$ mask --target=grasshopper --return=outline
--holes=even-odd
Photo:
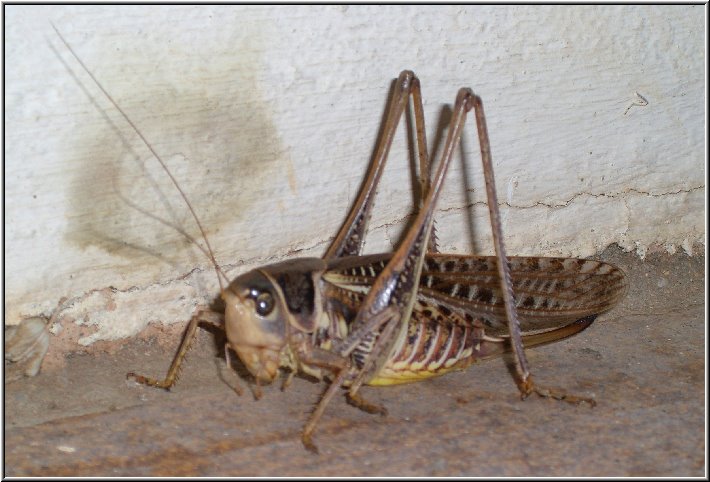
[[[477,361],[512,351],[516,383],[523,399],[531,395],[593,405],[596,401],[535,384],[524,352],[527,347],[553,342],[581,332],[625,295],[627,285],[623,270],[603,262],[573,258],[507,257],[504,245],[483,103],[468,87],[458,90],[442,154],[433,177],[427,148],[420,81],[412,71],[404,70],[397,79],[378,144],[363,183],[345,221],[322,258],[298,258],[264,266],[229,280],[219,267],[197,215],[163,161],[97,80],[89,74],[142,139],[173,181],[197,222],[220,284],[220,295],[226,307],[224,313],[201,309],[192,318],[165,378],[160,380],[128,372],[127,377],[145,385],[170,389],[177,380],[182,362],[195,337],[199,322],[213,323],[226,331],[225,357],[229,367],[232,349],[256,380],[256,386],[276,380],[282,368],[289,371],[286,384],[298,371],[331,382],[303,427],[302,442],[309,451],[318,452],[312,437],[329,401],[343,388],[349,403],[369,413],[386,415],[386,408],[366,400],[358,393],[363,384],[378,386],[418,381],[464,368]],[[455,147],[459,144],[467,114],[474,110],[496,256],[439,254],[434,227],[435,209]],[[363,245],[378,186],[397,127],[407,107],[412,107],[422,195],[419,211],[398,248],[392,253],[362,255]],[[62,37],[71,54],[87,69]]]

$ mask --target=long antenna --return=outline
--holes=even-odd
[[[216,261],[214,254],[205,231],[197,215],[183,190],[181,188],[166,164],[148,141],[132,121],[78,56],[70,45],[65,39],[54,24],[50,22],[51,26],[55,31],[68,50],[107,98],[113,105],[144,143],[167,174],[189,209],[193,218],[198,226],[207,248],[207,254],[215,269],[220,287],[220,291],[224,291],[224,286],[222,282],[222,278],[229,284],[229,280],[223,272]]]

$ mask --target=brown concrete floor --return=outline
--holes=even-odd
[[[538,382],[597,398],[595,409],[536,398],[521,401],[503,358],[485,362],[460,372],[421,383],[387,388],[366,388],[364,394],[390,409],[387,417],[368,415],[346,404],[341,396],[331,402],[314,437],[321,455],[305,452],[299,440],[300,427],[325,386],[298,377],[285,393],[277,386],[267,387],[260,402],[248,393],[239,398],[227,385],[237,377],[227,372],[215,348],[215,335],[203,330],[177,386],[170,393],[125,382],[126,371],[162,376],[174,354],[144,342],[132,341],[114,355],[73,355],[63,369],[5,385],[5,476],[701,476],[705,475],[704,363],[704,258],[653,254],[644,261],[611,248],[602,257],[624,267],[630,276],[630,292],[621,306],[599,318],[588,330],[569,340],[527,352]]]

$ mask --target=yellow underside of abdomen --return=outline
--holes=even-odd
[[[374,377],[366,383],[367,385],[378,386],[383,386],[417,382],[430,378],[437,377],[453,371],[463,369],[475,361],[471,359],[465,359],[449,367],[442,366],[434,370],[429,370],[424,368],[401,367],[395,369],[388,364]]]

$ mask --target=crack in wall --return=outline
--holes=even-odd
[[[112,338],[104,324],[120,319],[124,311],[132,307],[135,297],[136,312],[130,325],[118,333],[125,337],[134,335],[155,322],[165,323],[169,318],[178,323],[187,320],[196,306],[210,297],[209,290],[202,288],[201,276],[213,269],[209,267],[195,267],[179,275],[144,285],[135,285],[121,289],[111,286],[88,290],[67,300],[58,315],[55,325],[68,319],[76,325],[95,327],[96,331],[78,340],[79,345],[87,346],[97,341]],[[622,199],[625,207],[625,228],[619,235],[619,239],[629,244],[628,238],[632,223],[632,210],[627,201],[633,196],[664,197],[704,190],[706,186],[698,186],[660,193],[648,192],[633,188],[615,193],[598,193],[580,192],[559,204],[539,202],[530,205],[518,206],[503,201],[499,205],[517,209],[527,209],[538,207],[557,209],[569,206],[581,197]],[[314,250],[331,242],[333,238],[329,236],[308,244],[303,240],[292,244],[287,248],[267,257],[259,256],[221,265],[224,272],[231,272],[243,267],[263,265]],[[409,213],[394,220],[371,227],[370,231],[385,229],[387,240],[392,243],[388,230],[410,220],[417,213]],[[477,205],[487,207],[487,202],[479,201],[460,206],[454,206],[436,210],[441,213],[467,210]],[[636,241],[636,252],[642,259],[646,248]],[[155,305],[151,305],[151,295],[156,297]]]
[[[538,207],[546,207],[552,209],[557,209],[568,207],[578,198],[585,196],[596,198],[610,198],[614,199],[621,198],[627,200],[625,194],[633,193],[650,197],[662,197],[684,193],[688,193],[705,189],[705,185],[661,193],[654,193],[631,188],[615,193],[599,193],[581,192],[577,193],[564,202],[555,204],[542,201],[538,201],[532,204],[525,205],[521,204],[512,204],[506,201],[499,202],[498,205],[502,207],[507,207],[515,209],[530,209]],[[476,206],[488,206],[487,201],[477,201],[459,206],[453,206],[437,209],[436,213],[445,213],[456,212],[466,210]],[[371,230],[387,229],[401,224],[416,214],[411,213],[370,228]]]
[[[576,199],[583,196],[598,198],[604,197],[624,199],[628,219],[627,228],[630,223],[631,210],[628,205],[624,194],[633,193],[653,197],[661,197],[683,193],[688,193],[705,189],[705,186],[699,186],[686,189],[682,189],[657,194],[632,188],[616,193],[599,193],[579,192],[561,204],[552,204],[541,201],[528,205],[517,205],[499,201],[498,205],[516,209],[529,209],[541,206],[556,209],[569,206]],[[207,268],[195,267],[184,273],[171,278],[142,285],[120,289],[113,286],[92,289],[71,298],[65,302],[62,312],[67,310],[78,303],[97,293],[105,293],[109,291],[113,293],[130,293],[140,291],[159,286],[168,286],[179,281],[190,281],[194,276],[205,272]],[[330,243],[335,238],[331,236],[326,239],[322,239],[305,246],[305,241],[293,243],[291,247],[269,256],[256,256],[231,263],[220,264],[220,266],[225,272],[234,270],[241,267],[266,264],[312,250]],[[417,213],[411,213],[369,228],[371,230],[387,229],[398,226],[407,221]],[[475,206],[487,206],[487,202],[477,201],[460,206],[453,206],[436,210],[441,213],[456,212],[469,209]],[[391,244],[390,236],[386,236]],[[627,232],[620,234],[625,237]]]
[[[135,285],[125,288],[118,288],[110,285],[105,287],[92,289],[76,295],[65,301],[57,317],[57,322],[62,321],[65,316],[74,312],[74,323],[80,325],[89,325],[96,324],[89,321],[90,313],[81,305],[91,303],[90,299],[95,296],[101,296],[105,301],[106,309],[113,303],[116,295],[129,295],[133,293],[144,293],[156,288],[170,288],[177,283],[190,287],[196,291],[195,299],[210,298],[209,294],[198,294],[201,290],[197,288],[198,276],[205,275],[214,268],[210,267],[195,267],[184,273],[165,279],[141,285]],[[267,257],[256,257],[230,264],[226,264],[219,266],[226,272],[245,266],[260,265],[290,257],[301,252],[314,249],[329,241],[319,241],[311,245],[300,248],[291,248],[284,252]]]
[[[688,193],[705,189],[704,185],[688,188],[690,189],[679,189],[675,191],[671,191],[659,193],[654,193],[634,188],[629,188],[622,191],[610,193],[603,193],[581,192],[577,193],[567,200],[560,203],[547,203],[543,201],[538,201],[532,204],[524,205],[513,204],[506,202],[499,202],[499,206],[506,206],[517,209],[528,209],[542,206],[555,209],[567,207],[578,198],[585,196],[596,198],[610,198],[615,199],[632,193],[650,197],[662,197],[684,193]],[[463,207],[467,208],[477,204],[487,206],[487,202],[479,201]],[[461,208],[450,208],[442,211],[447,211]]]

